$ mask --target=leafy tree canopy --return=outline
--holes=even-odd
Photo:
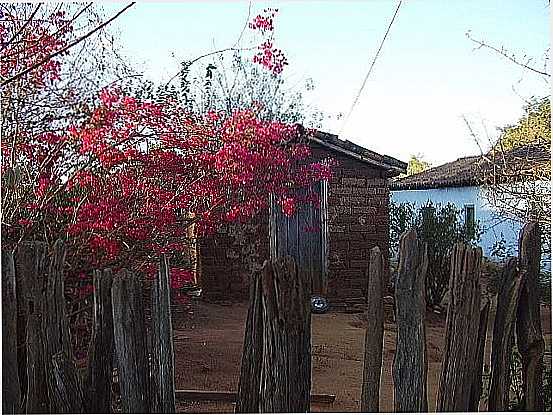
[[[551,123],[550,100],[548,96],[543,98],[534,99],[525,106],[523,115],[516,124],[505,127],[501,129],[501,135],[497,144],[504,150],[509,150],[530,144],[547,145],[549,146],[551,142]]]
[[[423,171],[427,170],[433,166],[428,161],[424,160],[424,156],[420,155],[412,155],[408,163],[407,170],[407,174],[403,177],[423,172]]]

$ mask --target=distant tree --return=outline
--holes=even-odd
[[[488,185],[484,196],[499,216],[525,222],[529,220],[537,220],[545,230],[551,227],[551,164],[550,160],[551,130],[550,97],[546,96],[540,98],[532,98],[526,101],[523,116],[514,124],[499,128],[499,137],[487,139],[492,150],[481,152],[486,161],[493,164],[494,168],[488,170],[489,174],[484,179]],[[467,37],[480,48],[487,49],[524,69],[525,73],[542,79],[549,85],[551,77],[547,50],[544,56],[543,68],[537,66],[534,60],[526,56],[518,56],[503,46],[495,46],[481,40],[476,39],[468,32]],[[474,131],[470,122],[465,119],[471,135],[480,147],[483,141],[480,135]],[[550,252],[550,232],[544,232],[544,252]],[[521,151],[514,157],[511,150],[527,147],[529,152]]]
[[[409,161],[408,160],[407,172],[407,176],[423,172],[431,167],[431,163],[428,162],[424,160],[422,155],[418,154],[420,155],[411,155],[411,157]]]
[[[504,150],[509,150],[526,145],[542,145],[550,146],[551,142],[551,123],[550,100],[549,96],[538,99],[534,99],[524,107],[524,115],[519,119],[517,123],[500,129],[501,135],[495,148],[501,148]]]
[[[417,155],[412,155],[408,162],[406,173],[403,173],[398,176],[398,180],[399,179],[412,175],[420,173],[427,170],[433,166],[423,158],[424,156],[420,154]]]

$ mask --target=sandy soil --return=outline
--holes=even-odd
[[[175,320],[176,385],[178,389],[191,389],[233,391],[237,390],[247,304],[237,304],[225,306],[199,302],[193,305],[193,312]],[[318,412],[359,412],[361,390],[363,349],[365,332],[363,314],[329,313],[322,315],[314,315],[312,321],[313,388],[311,393],[323,393],[337,395],[334,404],[312,405],[312,410]],[[432,312],[427,315],[428,389],[429,410],[434,411],[440,373],[445,331],[445,314],[436,314]],[[391,371],[395,347],[396,327],[391,318],[393,312],[387,307],[385,311],[386,316],[380,401],[381,411],[393,412],[393,387]],[[233,412],[233,404],[213,402],[183,402],[178,405],[178,412],[209,413]],[[551,348],[551,314],[549,308],[543,308],[543,327],[550,364]],[[487,345],[486,349],[488,356],[491,348]],[[488,330],[488,343],[492,342]]]

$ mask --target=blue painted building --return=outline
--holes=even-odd
[[[515,186],[527,177],[523,174],[536,166],[550,166],[550,153],[530,147],[524,147],[501,154],[501,163],[495,162],[500,157],[486,156],[464,157],[449,163],[429,169],[423,172],[394,180],[390,183],[391,200],[396,203],[412,202],[418,207],[426,204],[430,201],[444,205],[451,202],[462,214],[465,221],[475,221],[482,232],[478,244],[483,250],[484,255],[493,260],[499,260],[493,254],[494,246],[503,240],[507,255],[517,255],[519,233],[524,223],[503,215],[488,201],[488,184],[503,180],[503,187]],[[551,182],[537,182],[533,189],[540,188],[550,196]],[[550,269],[550,257],[542,258],[544,268]],[[516,199],[514,203],[524,206],[525,201]]]
[[[482,233],[478,244],[483,250],[484,256],[491,257],[494,245],[504,239],[507,250],[513,254],[517,252],[518,235],[522,227],[522,223],[508,218],[503,218],[490,206],[485,197],[485,188],[478,186],[465,186],[461,187],[447,187],[423,189],[401,190],[392,190],[391,199],[396,203],[413,202],[419,207],[431,201],[435,204],[445,205],[452,202],[461,213],[467,222],[472,216],[478,224]]]

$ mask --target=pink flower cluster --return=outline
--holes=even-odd
[[[266,68],[271,71],[276,75],[282,73],[284,66],[289,64],[281,49],[273,48],[273,43],[269,40],[267,40],[258,47],[259,51],[253,58],[254,63],[258,63]]]
[[[267,31],[271,32],[274,30],[273,21],[275,17],[279,10],[277,9],[268,8],[263,10],[263,14],[258,15],[254,18],[252,22],[249,23],[248,28],[255,30],[261,30],[263,33]]]
[[[253,62],[261,65],[270,71],[275,75],[281,74],[285,65],[289,64],[282,50],[274,47],[273,39],[274,25],[274,20],[278,10],[269,8],[268,9],[264,9],[263,14],[257,15],[249,25],[252,30],[258,30],[266,38],[258,47],[258,51],[253,57]]]

